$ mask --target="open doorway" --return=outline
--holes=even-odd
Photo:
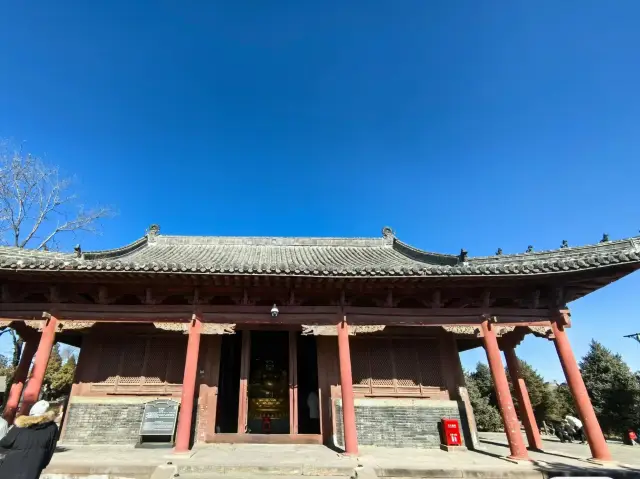
[[[320,412],[318,390],[318,369],[316,337],[312,335],[304,336],[298,333],[297,340],[297,363],[298,369],[297,373],[298,385],[298,430],[299,434],[320,434]]]
[[[242,334],[234,334],[230,335],[223,335],[221,340],[219,389],[216,413],[216,433],[238,433],[238,423],[240,375]]]
[[[248,401],[247,432],[255,434],[288,434],[290,430],[289,417],[289,333],[285,331],[251,331],[250,364],[248,386]]]

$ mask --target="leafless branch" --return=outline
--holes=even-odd
[[[68,232],[75,233],[80,232],[99,233],[100,220],[114,215],[110,208],[100,207],[86,210],[83,206],[77,204],[77,196],[70,191],[72,184],[71,179],[61,179],[57,168],[48,166],[35,156],[23,153],[22,149],[10,149],[8,141],[0,142],[0,243],[9,244],[21,248],[28,248],[35,244],[39,250],[55,243],[59,234]]]

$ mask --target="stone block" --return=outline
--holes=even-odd
[[[139,440],[139,431],[144,408],[143,404],[132,404],[120,403],[116,404],[102,403],[71,403],[69,406],[67,422],[65,433],[60,443],[72,445],[105,444],[126,445],[136,444]]]
[[[367,446],[431,448],[438,449],[441,443],[438,425],[443,417],[459,419],[462,428],[465,445],[470,437],[467,424],[466,415],[461,413],[463,406],[456,401],[451,401],[420,399],[355,399],[356,423],[359,445]],[[338,447],[344,447],[342,409],[341,399],[335,401],[336,427],[335,436]]]

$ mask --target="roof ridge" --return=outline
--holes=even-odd
[[[119,257],[132,252],[148,244],[148,236],[146,235],[133,242],[118,248],[104,250],[90,251],[82,253],[82,259],[88,260],[103,259],[108,259],[114,257]]]
[[[195,236],[179,235],[157,235],[153,242],[157,244],[172,245],[170,244],[193,245],[254,245],[301,246],[339,246],[362,247],[379,247],[389,244],[384,238],[366,237],[307,237],[285,236],[213,236],[199,235]]]
[[[456,255],[437,253],[430,252],[417,248],[405,243],[394,237],[393,242],[393,248],[401,254],[413,260],[430,264],[436,263],[442,265],[455,266],[459,261],[459,257]]]
[[[585,245],[563,247],[552,249],[528,252],[523,252],[507,254],[478,256],[469,257],[468,261],[473,262],[477,260],[493,260],[506,261],[509,259],[521,260],[528,257],[532,260],[537,260],[541,257],[550,257],[550,255],[568,255],[572,253],[582,253],[591,250],[600,254],[605,250],[612,250],[625,249],[629,247],[636,248],[636,241],[640,240],[640,236],[627,238],[618,240],[614,240]],[[621,246],[624,248],[619,248]]]

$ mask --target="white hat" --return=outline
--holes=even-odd
[[[29,416],[40,416],[46,413],[50,406],[48,402],[44,400],[40,400],[33,405],[29,413]]]

